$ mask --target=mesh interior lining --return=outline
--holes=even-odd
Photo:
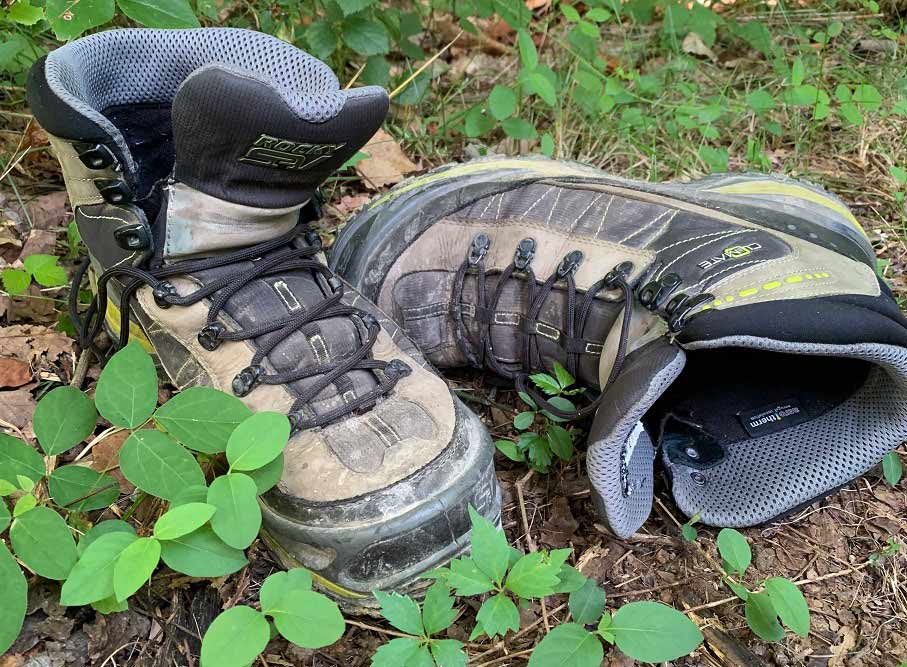
[[[730,346],[806,354],[863,359],[874,364],[864,384],[850,398],[817,419],[762,437],[738,442],[725,448],[725,460],[718,465],[703,472],[705,484],[696,484],[691,477],[694,469],[662,459],[672,474],[673,495],[679,507],[689,516],[699,512],[705,524],[740,527],[763,523],[813,500],[854,479],[878,463],[882,456],[907,438],[907,349],[882,344],[830,345],[812,345],[780,342],[750,337],[730,337],[714,341],[700,342],[687,347],[698,349]]]
[[[105,31],[77,40],[52,52],[47,58],[45,72],[48,84],[55,93],[79,111],[97,122],[97,116],[109,107],[126,104],[169,102],[184,79],[200,66],[216,62],[254,72],[270,83],[300,117],[310,122],[324,122],[340,113],[346,96],[340,91],[337,78],[325,64],[283,41],[264,34],[242,29],[218,29],[169,30],[137,29]]]

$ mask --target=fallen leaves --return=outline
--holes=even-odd
[[[47,361],[56,361],[61,355],[74,356],[73,346],[75,342],[63,333],[44,326],[36,325],[14,325],[6,327],[0,327],[0,357],[11,357],[31,363],[39,360],[42,356],[46,356]]]
[[[27,384],[32,378],[32,371],[30,365],[22,360],[10,357],[0,357],[0,389],[17,388]]]
[[[420,168],[408,158],[393,137],[383,130],[379,129],[362,151],[370,156],[356,163],[355,169],[368,188],[375,190],[398,183],[408,174],[416,171]]]

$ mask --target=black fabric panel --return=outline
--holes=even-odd
[[[106,109],[102,112],[120,131],[132,155],[137,171],[137,179],[135,189],[136,196],[140,201],[151,195],[155,184],[167,177],[173,168],[174,154],[169,103],[120,105]],[[146,210],[148,219],[153,220],[159,205],[159,201]]]
[[[720,310],[708,310],[692,318],[677,338],[682,343],[742,335],[763,337],[781,341],[838,344],[850,344],[866,342],[907,346],[907,322],[885,287],[881,296],[875,297],[856,295],[835,296],[762,302]]]
[[[29,71],[26,94],[28,103],[33,114],[41,126],[53,135],[73,141],[92,143],[103,143],[115,153],[122,164],[128,163],[113,139],[104,129],[74,109],[56,95],[46,81],[44,67],[47,56],[43,56],[35,62]]]
[[[315,188],[371,138],[383,120],[389,105],[386,94],[349,98],[337,116],[323,123],[310,123],[299,117],[273,87],[240,72],[211,66],[190,76],[182,85],[174,98],[172,115],[176,154],[175,178],[209,195],[244,205],[274,208],[295,205],[309,198]],[[289,170],[252,164],[239,161],[263,134],[293,142],[317,144],[346,144],[329,158],[303,170]]]

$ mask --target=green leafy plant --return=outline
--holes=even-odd
[[[122,475],[138,489],[129,514],[141,503],[156,497],[166,508],[142,536],[123,520],[97,522],[76,541],[76,526],[86,525],[81,513],[102,509],[120,501],[119,483],[110,475],[76,463],[60,466],[47,475],[45,458],[27,443],[7,435],[0,435],[0,494],[13,503],[11,514],[6,500],[0,500],[0,533],[8,528],[12,553],[0,542],[0,591],[8,602],[0,616],[0,650],[6,650],[19,633],[25,616],[25,577],[17,562],[41,577],[62,582],[60,603],[66,606],[90,605],[101,614],[127,609],[128,599],[146,585],[161,562],[176,571],[194,577],[223,577],[247,565],[244,551],[257,537],[262,520],[257,496],[271,488],[280,477],[290,426],[286,416],[265,412],[254,414],[237,398],[205,386],[188,390],[157,407],[158,381],[152,358],[134,341],[111,357],[100,375],[93,400],[74,387],[62,386],[49,391],[37,404],[33,426],[39,446],[47,457],[63,454],[93,435],[99,414],[115,427],[104,432],[130,431],[120,450],[119,465]],[[344,632],[344,622],[335,603],[313,590],[310,574],[302,569],[274,574],[263,583],[260,596],[261,612],[241,605],[227,610],[212,623],[202,643],[202,662],[227,667],[243,667],[253,661],[272,635],[268,618],[279,634],[302,647],[317,648],[335,642]]]
[[[432,636],[447,628],[457,616],[451,592],[460,597],[483,596],[470,641],[486,636],[492,639],[520,629],[519,605],[559,593],[569,593],[568,604],[573,621],[553,628],[536,647],[528,663],[534,667],[556,667],[564,664],[565,656],[572,656],[570,664],[580,667],[596,667],[605,655],[601,641],[615,645],[629,657],[648,662],[671,660],[691,652],[702,642],[702,636],[695,624],[680,612],[656,602],[635,602],[623,606],[612,615],[605,611],[606,596],[604,590],[567,563],[571,550],[537,551],[525,554],[509,545],[503,532],[470,507],[471,529],[471,556],[455,559],[446,567],[437,569],[423,576],[437,580],[428,590],[421,612],[418,603],[408,597],[394,594],[375,593],[382,606],[382,614],[395,627],[412,637],[396,639],[378,649],[372,664],[378,667],[385,667],[412,659],[422,664],[443,667],[466,664],[462,644],[455,640],[439,640]],[[595,631],[588,631],[585,626],[597,626]]]
[[[724,568],[723,582],[745,603],[745,615],[748,625],[755,634],[766,641],[780,641],[785,637],[784,625],[800,637],[807,637],[810,626],[810,612],[803,594],[794,583],[784,577],[772,577],[757,583],[752,589],[743,584],[743,578],[752,561],[752,553],[746,538],[736,530],[725,528],[719,532],[717,544]]]
[[[903,466],[897,451],[890,451],[883,457],[882,462],[883,475],[887,483],[893,487],[898,485],[903,475]]]
[[[532,469],[546,473],[555,457],[566,462],[572,460],[574,453],[573,433],[560,425],[565,420],[538,406],[531,396],[524,392],[519,392],[520,398],[530,409],[518,413],[513,420],[513,426],[520,433],[516,441],[503,439],[495,441],[496,447],[509,459],[519,462],[528,462]],[[568,397],[583,392],[582,388],[574,388],[575,380],[566,369],[555,361],[553,376],[545,373],[540,373],[530,376],[531,381],[546,395],[546,400],[559,409],[572,412],[577,408]]]
[[[32,279],[41,287],[58,287],[68,283],[68,278],[66,272],[59,264],[59,259],[55,256],[43,254],[34,254],[25,258],[23,262],[23,269],[5,268],[2,272],[2,281],[4,290],[10,295],[14,296],[24,293],[32,283]]]

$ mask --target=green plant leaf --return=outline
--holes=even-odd
[[[97,414],[95,406],[87,396],[73,387],[63,386],[54,389],[44,396],[38,403],[35,410],[33,423],[36,436],[40,445],[47,455],[60,454],[81,442],[93,432],[97,421]]]
[[[557,379],[545,373],[538,373],[530,376],[530,380],[542,391],[549,395],[553,395],[558,394],[561,390],[561,386]]]
[[[167,28],[171,29],[186,28],[199,28],[200,24],[187,0],[117,0],[118,8],[127,16],[138,23],[151,28]]]
[[[119,532],[127,533],[131,535],[135,538],[136,534],[134,527],[125,521],[119,520],[106,520],[95,525],[79,539],[77,546],[77,551],[80,558],[88,546],[102,536],[110,533]]]
[[[443,581],[437,581],[427,590],[422,607],[422,621],[425,632],[429,636],[436,634],[449,627],[456,617],[457,613],[453,608],[454,600],[450,595],[449,586]]]
[[[525,430],[531,426],[535,417],[535,413],[530,411],[519,412],[514,418],[513,423],[514,427],[519,430]]]
[[[841,105],[839,112],[841,118],[851,125],[860,126],[863,124],[864,119],[857,105],[852,102],[846,102]]]
[[[259,412],[249,417],[236,427],[229,438],[226,453],[231,469],[236,471],[255,470],[267,465],[283,452],[290,435],[290,423],[285,415],[272,412]]]
[[[56,469],[50,476],[48,480],[49,493],[57,505],[71,511],[84,512],[108,507],[117,501],[120,491],[119,481],[110,475],[98,473],[90,468],[79,465],[66,465]]]
[[[18,0],[8,7],[8,18],[14,22],[23,25],[33,25],[44,18],[44,12],[42,7],[33,7],[28,0]]]
[[[416,636],[421,636],[424,631],[419,605],[410,597],[393,592],[387,593],[376,589],[374,595],[381,605],[381,614],[386,619],[396,628],[401,631]]]
[[[35,486],[35,482],[28,477],[23,475],[17,475],[16,479],[18,484],[18,488],[27,493],[31,493]]]
[[[5,268],[2,272],[2,280],[4,289],[9,295],[14,296],[24,293],[28,288],[31,283],[31,277],[28,272],[19,269],[9,268]]]
[[[237,571],[246,565],[247,561],[242,551],[226,545],[213,531],[209,526],[203,526],[193,532],[175,539],[162,542],[161,558],[169,568],[190,576],[210,578],[224,576]]]
[[[698,536],[698,532],[696,528],[690,523],[685,523],[681,528],[682,537],[684,541],[689,542],[694,542]]]
[[[370,6],[374,3],[374,0],[337,0],[337,3],[340,7],[345,17],[356,13]]]
[[[517,462],[525,462],[525,457],[514,441],[501,439],[495,441],[495,447],[510,460]]]
[[[76,38],[88,29],[106,24],[112,20],[114,15],[114,0],[85,0],[75,3],[71,0],[48,0],[45,6],[46,17],[52,28],[57,39],[67,41]]]
[[[264,615],[248,606],[241,605],[230,608],[217,616],[208,628],[203,638],[201,650],[201,667],[244,667],[253,663],[265,648],[270,640],[270,627]]]
[[[170,500],[170,509],[191,503],[201,503],[206,504],[207,498],[207,485],[194,485],[187,487],[178,493],[174,498]]]
[[[473,138],[483,136],[490,132],[495,126],[494,119],[490,114],[486,114],[483,105],[476,105],[467,112],[464,118],[464,131],[467,137]]]
[[[439,667],[466,667],[467,659],[462,642],[452,639],[434,639],[429,644],[429,649],[436,665]]]
[[[134,485],[152,495],[168,500],[176,498],[179,493],[192,486],[205,486],[204,474],[192,454],[165,434],[159,431],[150,429],[141,429],[133,433],[120,448],[119,460],[121,473]]]
[[[576,623],[564,623],[552,629],[541,641],[530,656],[528,667],[598,667],[602,662],[604,655],[603,648],[597,637]]]
[[[388,53],[390,46],[387,31],[383,23],[376,19],[372,20],[362,16],[353,16],[344,22],[342,33],[342,39],[353,51],[364,56],[370,56]]]
[[[267,614],[270,609],[278,606],[282,597],[292,590],[308,591],[312,589],[312,578],[308,571],[303,568],[295,568],[291,570],[276,572],[265,579],[258,593],[262,611]]]
[[[520,118],[508,118],[501,122],[501,126],[505,133],[510,137],[519,140],[536,138],[538,136],[535,128],[526,121]]]
[[[257,499],[257,489],[253,480],[246,475],[239,473],[233,473],[215,478],[208,490],[207,503],[218,509],[210,519],[212,529],[224,543],[237,549],[244,549],[250,545],[258,535],[261,525],[261,511]]]
[[[0,498],[0,533],[6,530],[6,528],[10,525],[11,519],[11,515],[7,506],[5,502]]]
[[[617,647],[627,656],[641,661],[655,663],[672,660],[689,654],[703,642],[703,636],[695,623],[682,613],[661,603],[646,601],[629,603],[621,607],[614,615],[610,631],[613,633]]]
[[[48,579],[59,580],[66,579],[78,559],[75,541],[69,528],[60,515],[46,507],[36,507],[14,520],[9,533],[11,545],[19,559],[30,569],[37,574]]]
[[[555,143],[553,138],[550,133],[546,133],[541,136],[540,145],[540,149],[543,154],[548,157],[553,157],[555,150]]]
[[[724,562],[729,569],[731,573],[736,573],[742,576],[751,564],[752,556],[750,548],[744,536],[736,530],[728,528],[724,528],[719,533],[717,539],[717,544],[719,552]]]
[[[371,667],[409,667],[409,660],[420,650],[420,640],[412,638],[397,638],[379,646],[372,658]]]
[[[45,475],[45,465],[44,460],[40,453],[23,441],[6,434],[0,433],[0,479],[13,483],[20,474],[36,482]]]
[[[141,588],[143,584],[149,580],[160,560],[161,544],[158,540],[152,537],[143,537],[137,539],[124,549],[114,565],[113,580],[114,594],[117,601],[122,602]]]
[[[118,601],[115,596],[111,596],[102,600],[90,603],[90,606],[99,613],[104,614],[110,614],[125,611],[128,609],[128,602],[124,601]]]
[[[313,591],[291,590],[281,598],[279,605],[268,609],[268,615],[271,616],[278,631],[285,639],[305,648],[320,648],[335,643],[345,632],[345,623],[337,604],[321,594]]]
[[[611,12],[604,8],[600,7],[595,7],[587,11],[585,15],[585,19],[598,23],[605,22],[609,20],[612,16]]]
[[[787,579],[779,577],[772,577],[765,581],[765,589],[774,608],[783,623],[798,635],[805,638],[808,634],[810,626],[810,612],[806,601],[800,589]]]
[[[534,43],[529,33],[524,30],[519,30],[517,34],[517,40],[521,63],[522,67],[528,70],[535,69],[538,65],[538,54]]]
[[[153,529],[153,536],[159,540],[171,540],[189,534],[208,522],[216,511],[216,507],[207,503],[197,502],[190,502],[170,509],[157,520]]]
[[[500,593],[485,599],[477,614],[476,619],[488,637],[493,639],[497,635],[504,636],[508,630],[518,631],[520,624],[519,612],[516,606],[506,594]]]
[[[284,466],[284,455],[280,454],[274,460],[262,467],[256,470],[248,471],[245,474],[254,480],[256,486],[258,495],[261,495],[273,488],[280,480],[283,474]]]
[[[493,589],[494,585],[492,581],[477,565],[472,558],[465,558],[453,559],[449,565],[450,571],[446,581],[456,592],[460,596],[467,596],[476,595],[487,592]]]
[[[252,415],[252,411],[236,397],[208,387],[192,387],[178,394],[157,409],[154,415],[155,423],[186,447],[203,453],[212,454],[226,451],[228,441],[231,434],[239,424]]]
[[[722,580],[731,590],[737,597],[744,601],[746,601],[750,593],[745,586],[732,580],[728,577],[723,577]]]
[[[854,87],[852,97],[852,101],[856,103],[865,111],[877,111],[881,106],[883,98],[881,94],[875,86],[868,84],[859,84]]]
[[[27,494],[20,497],[16,502],[13,509],[13,517],[17,517],[21,516],[35,508],[37,504],[37,500],[33,494]]]
[[[114,425],[126,428],[137,428],[151,416],[157,404],[157,394],[158,384],[157,375],[153,361],[137,340],[133,339],[127,346],[114,354],[107,363],[99,377],[95,393],[95,400],[98,412]]]
[[[757,114],[763,114],[775,108],[775,101],[771,94],[765,90],[760,89],[752,92],[746,97],[747,106]]]
[[[589,580],[571,565],[564,563],[558,573],[559,584],[555,588],[555,593],[571,593],[578,590],[584,586]]]
[[[471,551],[472,559],[481,571],[497,584],[502,583],[507,570],[510,551],[510,547],[504,532],[496,527],[470,504],[468,509],[472,527],[471,538]]]
[[[338,37],[332,25],[327,21],[316,21],[306,28],[305,35],[305,39],[312,54],[317,57],[323,60],[327,59],[336,49],[338,45]]]
[[[4,655],[19,635],[25,618],[27,608],[28,584],[26,579],[15,559],[2,542],[0,542],[0,599],[2,603],[0,607],[0,655]]]
[[[552,423],[548,428],[547,434],[550,450],[562,460],[568,462],[572,459],[574,451],[572,436],[567,430],[562,427]]]
[[[903,475],[903,467],[897,451],[891,451],[886,453],[882,460],[883,475],[887,482],[892,486],[896,486],[900,481]]]
[[[543,552],[535,552],[524,555],[515,563],[508,574],[505,584],[506,588],[521,598],[538,598],[553,594],[560,582],[558,575],[562,566],[571,552],[571,549],[559,549],[549,553]]]
[[[58,258],[52,255],[40,254],[35,254],[26,257],[23,263],[26,271],[30,273],[37,283],[45,287],[51,287],[63,285],[68,281],[68,277],[66,273],[58,263]]]
[[[711,173],[727,172],[729,156],[728,150],[722,146],[717,148],[706,145],[702,145],[699,149],[699,156],[709,169]]]
[[[745,616],[748,624],[755,634],[765,641],[774,642],[779,641],[784,638],[784,630],[778,620],[777,612],[767,592],[749,594],[745,603]]]
[[[506,86],[498,84],[494,86],[489,97],[489,110],[495,119],[502,120],[511,116],[515,112],[517,104],[517,96],[514,90]]]
[[[0,497],[8,496],[17,491],[18,487],[14,484],[4,479],[0,479]],[[22,475],[16,477],[16,480],[24,476],[20,476]]]
[[[801,58],[797,57],[794,61],[791,70],[791,86],[799,86],[803,83],[805,76],[805,69],[804,64]]]
[[[91,542],[76,563],[62,587],[60,603],[65,606],[80,606],[103,600],[114,595],[113,577],[115,563],[123,551],[138,538],[133,534],[118,531],[108,533]]]
[[[557,105],[557,94],[555,89],[549,78],[540,72],[535,71],[529,73],[526,77],[526,81],[531,87],[534,93],[545,102],[548,106],[553,107]],[[528,137],[518,137],[521,138],[530,138]]]
[[[583,625],[587,625],[598,622],[604,610],[605,604],[605,591],[598,586],[590,579],[578,590],[570,593],[568,600],[569,609],[575,621]]]

